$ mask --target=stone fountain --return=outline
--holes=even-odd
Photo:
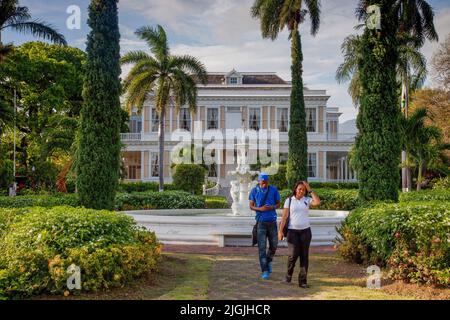
[[[237,167],[235,171],[228,172],[229,176],[230,175],[236,178],[230,182],[231,186],[231,197],[233,202],[231,207],[233,216],[253,216],[254,212],[250,210],[249,205],[249,200],[248,200],[250,189],[258,183],[252,179],[260,173],[257,171],[251,171],[248,162],[247,164],[246,147],[247,145],[244,143],[240,143],[236,145],[237,149]]]

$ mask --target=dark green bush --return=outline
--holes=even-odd
[[[1,154],[1,148],[0,150],[0,195],[7,195],[9,186],[12,184],[13,180],[13,162],[5,157]]]
[[[280,190],[286,189],[288,186],[288,184],[286,176],[287,169],[286,165],[280,165],[279,164],[277,173],[273,175],[270,175],[270,179],[269,180],[270,184],[275,186]]]
[[[348,260],[359,263],[374,264],[390,267],[390,276],[395,279],[400,279],[412,282],[442,285],[446,286],[450,285],[450,201],[429,201],[427,202],[404,202],[396,204],[377,204],[371,207],[360,208],[350,213],[338,231],[342,237],[339,247],[340,254]]]
[[[175,166],[175,172],[173,176],[173,184],[177,189],[186,191],[195,194],[201,195],[203,190],[203,185],[205,181],[205,177],[207,172],[205,168],[199,165],[193,164],[180,164]]]
[[[128,182],[124,183],[120,183],[118,187],[118,192],[126,193],[139,192],[144,192],[151,191],[155,192],[159,191],[159,183],[155,182]],[[164,190],[167,191],[172,190],[176,190],[175,185],[171,184],[165,184],[164,186]]]
[[[164,192],[148,192],[125,194],[127,193],[116,195],[115,208],[117,210],[130,210],[153,209],[197,209],[205,207],[205,200],[200,196],[196,196],[183,191],[166,191]]]
[[[123,284],[141,274],[155,270],[160,250],[160,246],[156,239],[155,234],[138,227],[132,218],[125,215],[113,212],[67,207],[56,207],[51,209],[40,207],[19,209],[0,209],[0,245],[0,297],[13,298],[26,297],[42,293],[62,293],[67,290],[66,283],[68,276],[66,270],[73,263],[81,268],[82,291],[93,291]]]

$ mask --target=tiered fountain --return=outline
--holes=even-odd
[[[230,191],[233,202],[231,208],[234,216],[254,216],[254,212],[250,210],[248,196],[249,198],[249,192],[252,187],[256,185],[256,181],[253,180],[255,176],[260,173],[257,171],[251,171],[248,162],[247,164],[246,146],[248,146],[244,143],[240,143],[236,145],[237,149],[237,167],[235,171],[233,171],[227,173],[237,179],[230,181],[231,187],[231,191]]]

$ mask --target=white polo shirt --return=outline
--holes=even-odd
[[[309,216],[309,209],[312,198],[310,197],[304,197],[299,200],[296,199],[295,196],[292,196],[289,222],[288,229],[301,230],[306,229],[310,227]],[[284,208],[289,208],[289,198],[287,198],[284,205]]]

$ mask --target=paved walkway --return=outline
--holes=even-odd
[[[251,247],[226,247],[222,248],[217,246],[191,245],[193,246],[181,245],[163,245],[163,251],[173,253],[189,253],[196,254],[219,255],[238,255],[242,254],[245,255],[252,254],[257,255],[258,251],[257,246]],[[320,246],[318,247],[311,247],[310,253],[333,253],[337,250],[332,246]],[[287,255],[288,253],[286,247],[281,247],[277,249],[277,255]]]

